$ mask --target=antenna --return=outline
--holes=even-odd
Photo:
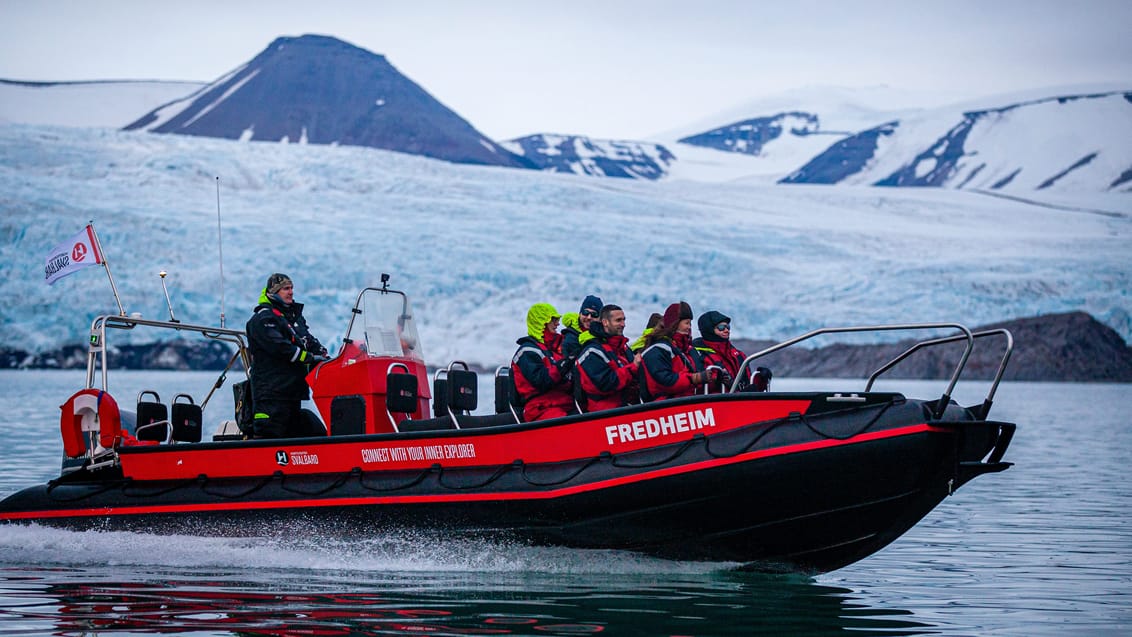
[[[224,285],[223,258],[222,243],[221,220],[220,191],[220,177],[216,175],[216,190],[217,210],[218,232],[219,261],[220,279],[221,304],[220,309],[220,327],[225,328],[225,308]]]
[[[162,270],[159,273],[163,290],[165,295],[170,316],[170,322],[176,323],[179,322],[174,315],[169,294],[165,283],[165,279],[167,275],[166,271]]]

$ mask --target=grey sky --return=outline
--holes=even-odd
[[[530,0],[260,1],[0,0],[0,78],[29,80],[178,79],[210,81],[250,59],[278,35],[327,34],[388,57],[391,63],[490,137],[502,139],[535,132],[583,133],[601,137],[638,137],[679,126],[753,99],[808,85],[876,86],[942,91],[965,97],[1052,86],[1132,81],[1132,0],[951,0],[947,2],[802,0],[778,1],[571,0],[565,3]]]

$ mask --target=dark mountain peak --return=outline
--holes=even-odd
[[[304,35],[277,38],[252,60],[186,98],[160,107],[127,126],[126,130],[141,129],[156,132],[259,141],[366,146],[427,156],[459,163],[529,167],[528,163],[505,150],[393,67],[386,58],[329,36]]]
[[[392,69],[384,55],[372,52],[331,36],[315,34],[305,34],[300,36],[281,36],[272,41],[264,50],[253,59],[252,64],[277,58],[288,60],[300,60],[316,58],[329,58],[333,56],[340,56],[337,62],[348,61],[352,58],[359,63],[384,64]]]
[[[536,134],[502,142],[504,147],[529,161],[542,171],[583,174],[597,176],[656,180],[668,174],[668,167],[676,158],[665,146],[652,142],[624,140],[606,140],[577,135]]]
[[[786,133],[799,136],[821,133],[818,115],[799,111],[779,112],[775,115],[752,118],[732,123],[698,134],[676,140],[683,143],[726,151],[754,155],[759,155],[764,145]]]

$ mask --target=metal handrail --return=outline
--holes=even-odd
[[[1012,353],[1014,342],[1011,332],[1003,327],[995,329],[978,331],[971,334],[974,339],[997,335],[1003,335],[1006,340],[1006,347],[987,395],[977,415],[980,419],[985,420]],[[866,385],[865,392],[870,391],[874,382],[878,377],[922,348],[954,342],[963,339],[964,335],[960,334],[955,336],[937,338],[919,342],[911,346],[907,350],[879,368],[870,376]]]
[[[941,397],[934,414],[937,418],[941,417],[950,400],[953,391],[973,349],[974,338],[969,328],[957,323],[924,323],[916,324],[872,325],[826,328],[821,328],[775,345],[745,357],[738,370],[728,393],[737,391],[739,381],[754,360],[823,334],[884,331],[919,330],[934,330],[948,328],[958,329],[963,333],[950,338],[954,340],[967,339],[967,345],[963,355],[953,372],[946,390]]]
[[[388,405],[388,397],[390,393],[388,385],[388,379],[394,369],[397,368],[404,370],[404,374],[413,374],[406,364],[401,362],[392,362],[387,366],[386,377],[386,393],[387,397],[386,404],[386,411],[395,432],[400,433],[398,425]]]
[[[96,370],[101,368],[102,389],[108,391],[108,369],[106,345],[106,328],[131,330],[139,326],[143,326],[198,333],[206,338],[234,344],[237,348],[245,370],[251,369],[244,332],[240,330],[167,321],[146,319],[136,316],[100,315],[92,321],[88,346],[87,379],[86,383],[88,388],[94,388]]]
[[[723,374],[728,374],[727,370],[722,366],[712,364],[714,365],[707,365],[703,371],[706,372],[713,369],[717,370]],[[703,385],[704,395],[710,394],[710,388],[712,383],[708,382]],[[725,390],[721,393],[727,393]],[[722,382],[721,385],[722,388]]]

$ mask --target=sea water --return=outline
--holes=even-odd
[[[254,538],[163,536],[117,532],[74,532],[32,525],[0,525],[0,634],[104,634],[177,633],[198,635],[275,634],[687,635],[824,634],[843,631],[891,635],[1122,635],[1132,633],[1132,421],[1132,384],[1003,383],[990,417],[1020,425],[1006,459],[1017,464],[1003,473],[982,476],[960,489],[904,536],[875,555],[838,571],[817,575],[740,573],[727,564],[665,561],[624,552],[575,550],[447,538],[440,534],[380,534],[361,540],[344,540],[325,527],[277,529]],[[56,476],[59,469],[58,405],[86,380],[82,371],[0,371],[0,411],[5,419],[0,447],[0,497]],[[156,389],[165,403],[184,390],[199,403],[211,388],[215,373],[178,374],[129,372],[111,377],[111,390],[129,404],[141,389]],[[863,389],[863,381],[775,379],[775,389]],[[935,399],[945,386],[942,382],[886,381],[876,388]],[[230,382],[217,391],[205,411],[206,428],[230,415]],[[987,384],[961,385],[955,396],[964,404],[981,403]]]

